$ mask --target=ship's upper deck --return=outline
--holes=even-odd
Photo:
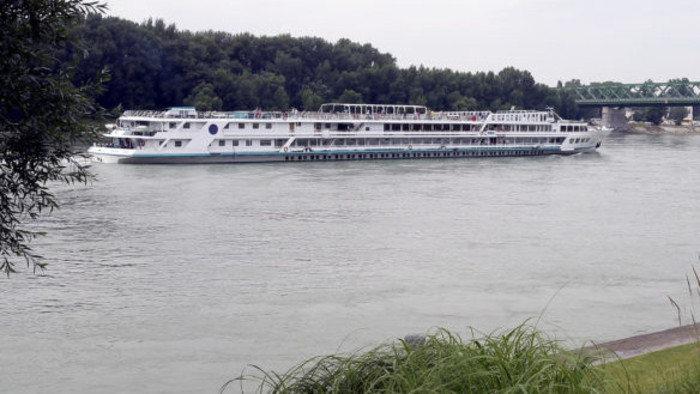
[[[395,122],[465,122],[518,124],[519,123],[553,123],[559,121],[567,123],[583,123],[560,119],[551,109],[545,110],[511,110],[494,112],[488,111],[433,111],[424,106],[395,104],[360,104],[328,103],[322,105],[319,111],[298,111],[294,109],[287,112],[254,110],[221,112],[223,111],[196,111],[194,107],[176,107],[163,111],[140,110],[136,111],[125,111],[121,118],[129,120],[142,121],[159,121],[183,119],[234,119],[238,121],[258,121],[262,120],[308,122],[320,121],[327,122],[356,121]]]

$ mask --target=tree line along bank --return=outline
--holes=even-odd
[[[553,106],[562,117],[572,119],[596,117],[596,109],[578,108],[571,93],[554,89],[535,81],[530,72],[509,67],[497,72],[463,72],[419,66],[400,68],[391,54],[380,52],[369,44],[358,44],[344,38],[333,44],[317,37],[294,37],[287,35],[257,37],[247,33],[235,34],[214,31],[194,32],[180,30],[160,19],[151,19],[139,24],[116,17],[105,17],[99,13],[89,15],[71,31],[87,51],[74,46],[66,46],[59,57],[66,62],[77,59],[75,81],[87,81],[105,67],[109,70],[110,78],[96,101],[105,108],[144,109],[158,109],[189,104],[200,110],[230,110],[259,108],[266,110],[316,110],[325,102],[414,104],[427,106],[435,110],[464,111],[468,110],[541,109]]]

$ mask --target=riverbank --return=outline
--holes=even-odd
[[[698,339],[699,327],[694,325],[689,325],[653,333],[636,336],[603,344],[604,348],[603,353],[606,362],[602,364],[598,363],[600,370],[604,372],[605,382],[603,392],[618,393],[695,393],[700,392],[700,372]]]
[[[644,334],[594,345],[588,348],[590,350],[600,351],[611,354],[610,359],[625,359],[653,352],[696,342],[700,339],[700,324],[693,324],[674,328],[654,333]]]
[[[649,134],[693,134],[700,133],[700,127],[682,126],[658,125],[660,126],[652,125],[647,125],[635,123],[629,123],[626,130],[624,132],[636,133]]]

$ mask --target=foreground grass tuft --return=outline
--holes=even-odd
[[[347,356],[334,355],[312,359],[302,363],[282,375],[258,369],[262,376],[242,376],[228,382],[222,387],[221,392],[239,383],[242,392],[245,384],[255,384],[254,392],[261,393],[445,393],[602,393],[603,382],[598,368],[591,367],[592,357],[563,350],[557,342],[548,338],[533,328],[526,325],[522,325],[512,330],[467,341],[444,329],[426,337],[424,342],[418,343],[402,341],[381,345],[364,353]]]

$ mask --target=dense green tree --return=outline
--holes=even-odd
[[[293,108],[316,109],[319,103],[338,100],[342,96],[348,100],[377,103],[402,103],[426,105],[435,110],[487,109],[496,110],[512,108],[541,109],[552,106],[565,116],[577,117],[582,114],[570,97],[559,96],[556,91],[536,82],[529,72],[509,67],[497,72],[464,73],[446,69],[430,69],[422,66],[400,69],[391,55],[381,53],[370,45],[354,43],[346,39],[331,43],[315,37],[294,38],[289,35],[266,37],[210,31],[195,33],[177,30],[173,24],[168,26],[161,20],[148,20],[140,25],[115,18],[89,17],[78,32],[95,47],[81,71],[81,75],[90,75],[105,64],[116,70],[99,103],[111,108],[118,104],[133,108],[167,107],[182,104],[186,98],[194,99],[193,91],[203,83],[211,83],[215,94],[222,100],[222,109],[268,109]],[[350,97],[344,96],[346,91],[355,92]],[[283,91],[287,96],[287,105],[283,97]],[[565,84],[579,83],[576,79]]]
[[[560,90],[558,96],[558,100],[552,106],[556,109],[560,116],[571,119],[572,118],[577,118],[578,111],[578,107],[575,101],[575,97],[573,92],[565,90]]]
[[[274,94],[274,109],[282,111],[285,111],[289,109],[289,97],[284,87],[280,85],[276,90]]]
[[[310,88],[306,87],[301,92],[302,109],[306,111],[313,111],[318,110],[323,102],[323,99],[318,95],[313,92]]]
[[[564,83],[564,87],[578,87],[582,86],[582,84],[580,80],[578,79],[573,79]]]
[[[649,80],[645,81],[641,86],[638,93],[640,97],[646,97],[653,98],[655,90],[654,83],[650,78]],[[608,84],[612,84],[612,82],[608,82]]]
[[[236,78],[237,92],[236,97],[237,97],[235,109],[249,109],[258,108],[260,103],[257,86],[256,87],[255,78],[251,74],[246,71],[240,77]]]
[[[283,76],[269,72],[263,72],[257,76],[256,81],[258,93],[260,98],[260,106],[265,109],[283,109],[278,106],[286,104],[284,102],[280,102],[281,97],[275,96],[280,92],[279,88],[282,88],[282,92],[288,97],[288,96],[284,90],[285,79]],[[287,103],[284,109],[288,108],[288,98]]]
[[[632,120],[635,122],[640,122],[644,121],[644,113],[638,108],[636,108],[633,113],[632,116]]]
[[[669,119],[673,120],[674,121],[676,125],[681,125],[682,121],[688,116],[688,110],[684,107],[671,107],[669,111]]]
[[[690,82],[688,78],[681,78],[679,79],[673,79],[669,80],[669,84],[672,85],[676,85],[675,87],[682,96],[692,96],[693,94],[692,88],[689,87],[688,84]]]
[[[512,67],[507,67],[499,72],[497,76],[499,94],[501,99],[506,107],[513,106],[520,108],[532,108],[533,104],[530,98],[535,90],[535,83],[533,78],[528,71],[519,71]]]
[[[80,65],[76,78],[83,80],[89,79],[106,65],[109,67],[112,82],[108,83],[104,92],[99,99],[100,104],[108,108],[112,108],[120,104],[127,108],[155,108],[159,103],[159,79],[162,69],[163,50],[157,38],[149,31],[132,22],[116,18],[103,18],[98,14],[90,18],[73,32],[90,48],[89,56]],[[69,47],[67,57],[82,56],[80,48]],[[179,96],[180,102],[183,96]]]
[[[336,101],[342,103],[363,103],[362,95],[359,93],[355,91],[350,89],[346,89],[338,98]]]
[[[217,95],[214,90],[214,86],[210,83],[202,82],[193,90],[190,96],[185,99],[185,104],[193,106],[200,111],[217,111],[222,109],[223,101]]]
[[[299,91],[304,80],[303,65],[302,60],[297,57],[293,57],[290,53],[277,50],[275,57],[273,70],[278,74],[281,75],[285,78],[285,84],[284,91],[286,95],[287,90],[292,91]],[[287,97],[287,103],[284,109],[288,108],[289,105]]]
[[[238,92],[239,85],[236,76],[225,69],[221,68],[214,72],[212,79],[212,84],[217,95],[222,101],[222,105],[223,109],[239,109],[238,102],[239,101]]]
[[[90,78],[85,75],[78,76],[72,63],[59,60],[57,56],[61,49],[64,55],[79,47],[79,43],[70,35],[70,28],[87,14],[103,11],[102,5],[81,0],[18,0],[3,2],[0,8],[0,98],[0,269],[8,275],[14,271],[17,261],[23,261],[35,269],[44,265],[28,244],[37,234],[23,227],[24,220],[37,218],[44,210],[55,209],[58,205],[48,186],[51,181],[73,182],[88,180],[89,174],[82,166],[70,164],[81,144],[89,143],[95,136],[92,125],[85,121],[98,112],[90,96],[98,92],[102,79],[101,70]],[[73,84],[77,80],[83,80],[83,84]]]
[[[666,108],[662,107],[649,107],[645,109],[643,116],[643,121],[650,122],[655,125],[659,125],[666,113]]]

